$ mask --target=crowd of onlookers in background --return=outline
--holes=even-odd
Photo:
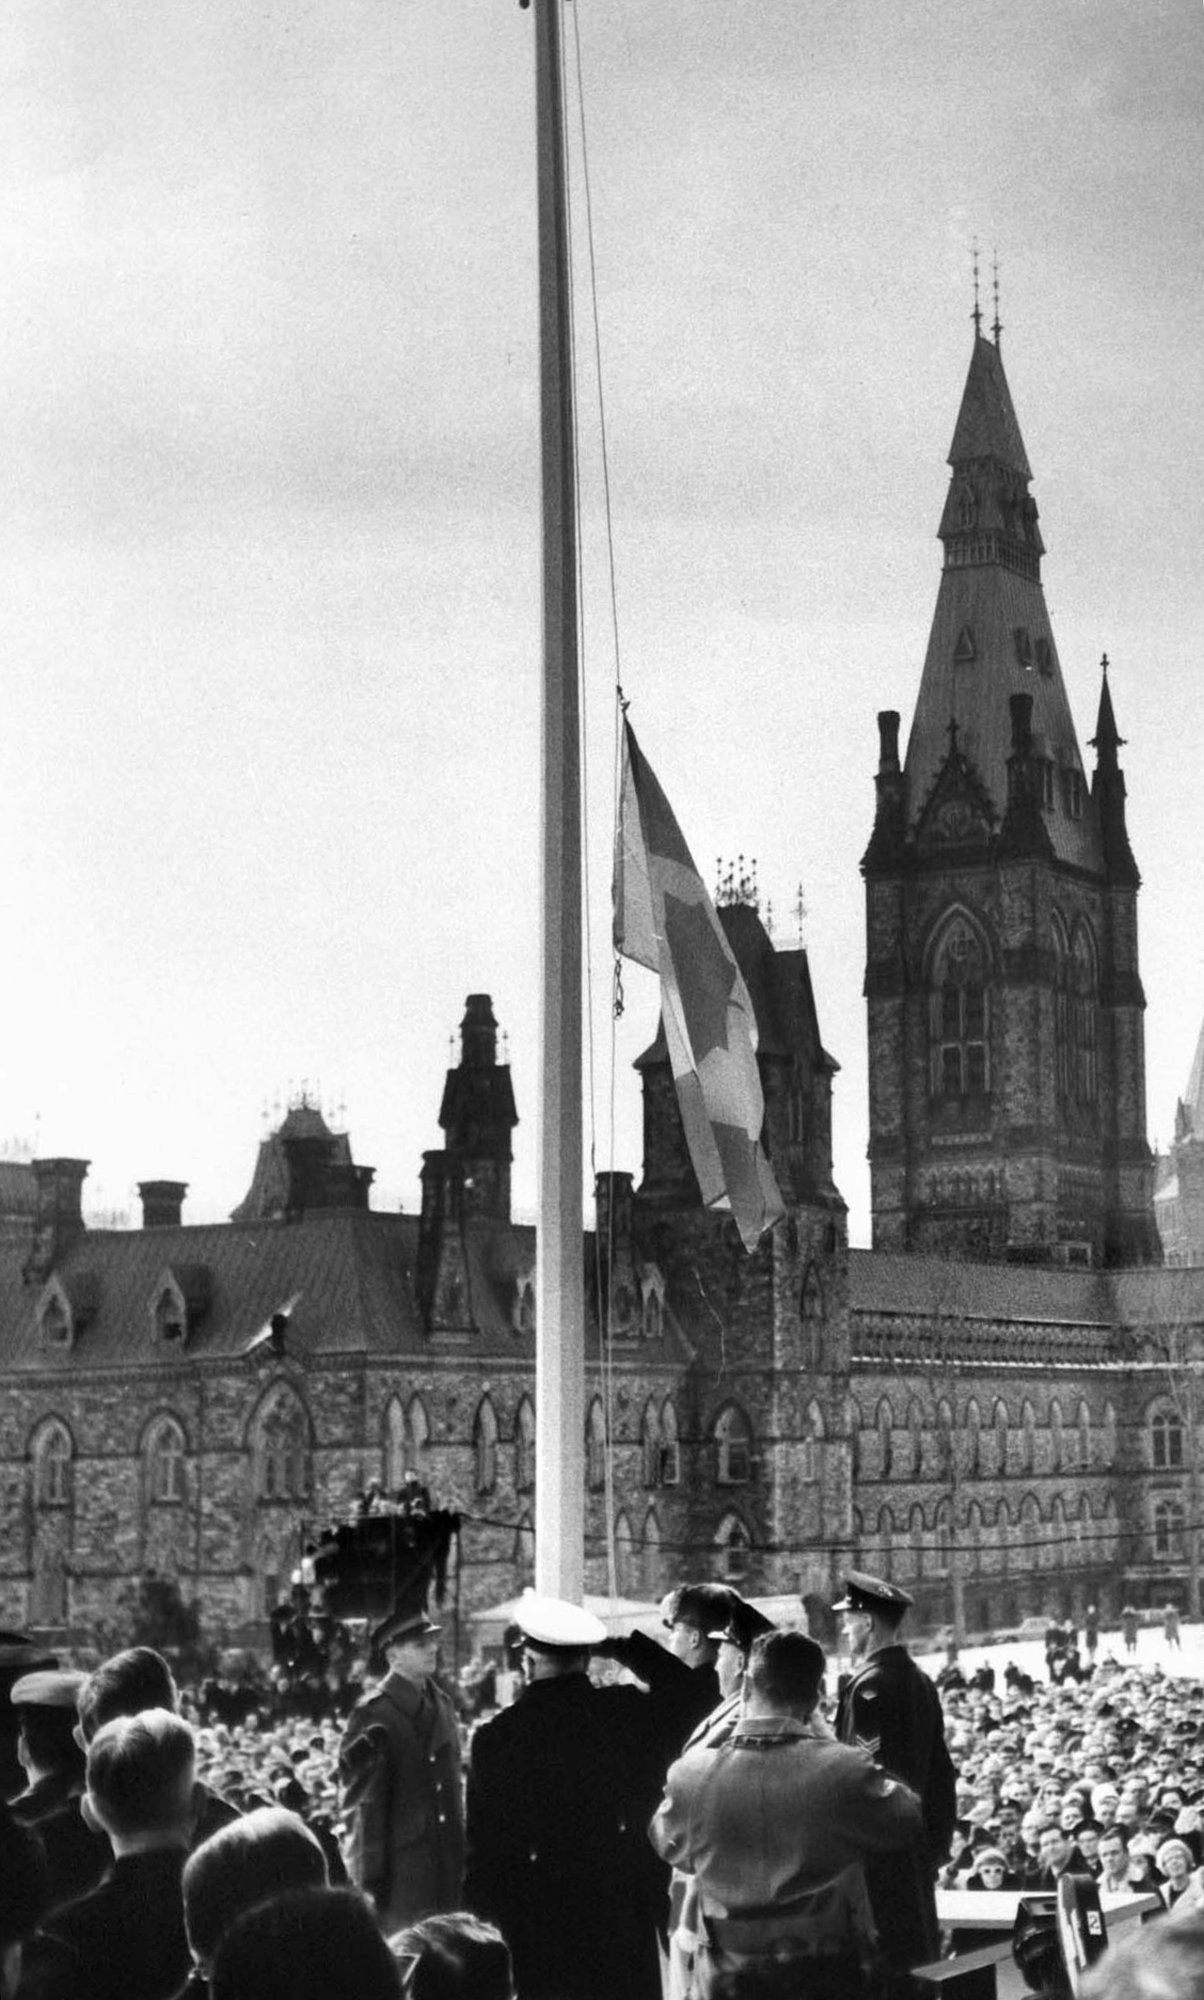
[[[121,2000],[147,1983],[188,2000],[325,2000],[347,1992],[362,2000],[405,1992],[442,2000],[457,1992],[504,2000],[511,1990],[507,1948],[492,1927],[464,1915],[434,1918],[387,1942],[368,1903],[347,1885],[339,1845],[341,1719],[336,1714],[220,1717],[205,1690],[179,1692],[160,1657],[141,1647],[85,1675],[49,1673],[36,1701],[23,1708],[22,1790],[0,1820],[0,2000]],[[952,1658],[941,1677],[947,1736],[958,1774],[958,1826],[942,1887],[986,1890],[1050,1887],[1067,1869],[1096,1876],[1104,1912],[1144,1890],[1181,1909],[1175,1931],[1147,1962],[1190,1959],[1196,1981],[1204,1977],[1204,1873],[1204,1685],[1133,1664],[1122,1634],[1119,1660],[1095,1630],[1082,1676],[1059,1671],[1047,1682],[1024,1674],[962,1673]],[[496,1670],[476,1661],[462,1676],[460,1709],[466,1739],[497,1693]],[[55,1838],[42,1840],[30,1797],[85,1798],[83,1811],[55,1821]],[[1063,1635],[1048,1664],[1067,1658]],[[1170,1984],[1168,1994],[1202,1989]]]

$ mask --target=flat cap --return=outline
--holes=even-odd
[[[392,1612],[373,1629],[370,1635],[370,1643],[375,1648],[382,1649],[387,1645],[421,1637],[439,1632],[441,1627],[429,1619],[425,1609],[411,1605]]]
[[[543,1650],[581,1651],[599,1645],[606,1636],[606,1629],[602,1621],[584,1608],[566,1601],[526,1591],[515,1606],[515,1619],[527,1644]]]
[[[77,1696],[87,1677],[82,1671],[43,1669],[26,1673],[14,1683],[10,1691],[10,1700],[14,1706],[34,1706],[75,1711],[77,1704]]]
[[[863,1572],[849,1572],[845,1578],[845,1596],[832,1606],[835,1611],[862,1611],[871,1613],[886,1611],[900,1614],[913,1604],[914,1600],[909,1594],[893,1583]]]

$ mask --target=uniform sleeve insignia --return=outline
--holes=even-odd
[[[872,1758],[876,1758],[880,1749],[880,1737],[876,1735],[869,1735],[858,1731],[853,1738],[853,1746],[867,1752]]]

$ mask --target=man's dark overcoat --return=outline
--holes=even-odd
[[[512,1706],[479,1727],[473,1739],[467,1790],[467,1905],[499,1926],[511,1946],[520,2000],[660,2000],[657,1924],[663,1917],[663,1870],[653,1853],[646,1831],[667,1759],[656,1702],[639,1690],[628,1686],[595,1687],[582,1671],[530,1683]]]
[[[905,1782],[921,1799],[926,1853],[918,1858],[910,1854],[874,1856],[867,1864],[867,1880],[882,1949],[892,1965],[903,1968],[934,1960],[940,1951],[935,1901],[935,1872],[948,1855],[956,1821],[956,1780],[946,1742],[940,1698],[932,1681],[914,1661],[900,1642],[874,1651],[842,1689],[837,1712],[836,1733],[841,1742],[864,1748],[887,1773]]]
[[[19,1993],[22,2000],[169,2000],[184,1982],[192,1962],[183,1922],[182,1873],[188,1855],[183,1846],[118,1857],[104,1880],[87,1895],[53,1913],[25,1949]]]

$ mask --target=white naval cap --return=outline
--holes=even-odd
[[[515,1620],[527,1641],[535,1647],[576,1651],[595,1647],[606,1637],[606,1628],[600,1619],[582,1607],[566,1601],[525,1591],[515,1607]]]

